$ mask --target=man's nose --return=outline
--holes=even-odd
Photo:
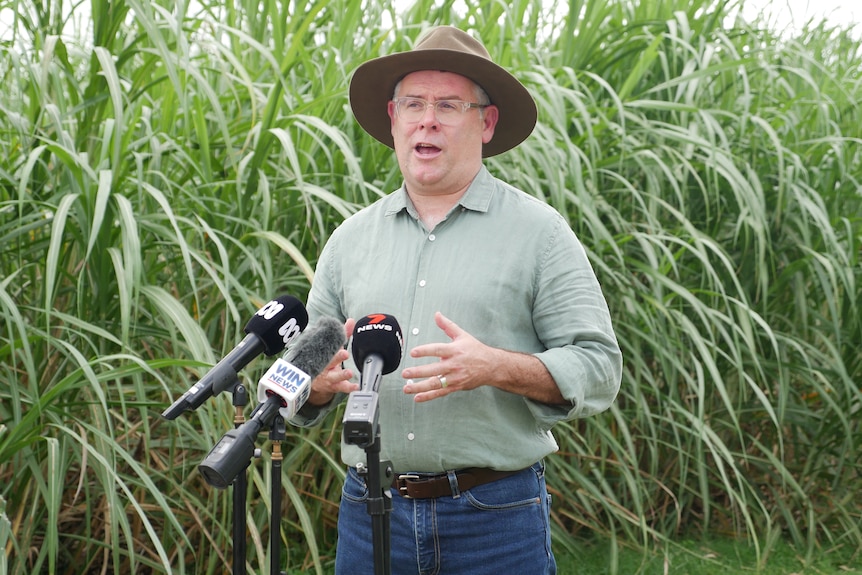
[[[436,104],[429,102],[426,106],[420,122],[424,126],[439,125],[439,121],[436,115]],[[430,113],[430,119],[428,118]]]

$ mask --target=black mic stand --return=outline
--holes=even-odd
[[[271,550],[270,575],[286,575],[285,571],[280,570],[281,540],[281,516],[282,494],[282,467],[283,455],[281,447],[286,435],[285,421],[280,414],[275,416],[271,425],[269,438],[272,442],[271,469],[271,495],[270,538]]]
[[[367,511],[372,520],[372,530],[374,554],[375,575],[390,575],[391,571],[390,528],[390,514],[392,506],[392,497],[390,489],[393,473],[391,462],[380,460],[380,431],[379,424],[375,430],[374,439],[370,445],[365,448],[367,463],[366,469],[357,469],[359,474],[367,477],[366,482],[369,493],[367,501]]]
[[[233,483],[233,528],[232,532],[234,557],[232,569],[232,575],[246,575],[246,538],[247,472],[244,468],[236,477]],[[234,426],[238,429],[245,421],[244,408],[249,402],[247,388],[238,381],[232,393],[233,403],[235,407]]]
[[[247,483],[246,473],[252,458],[260,458],[260,450],[255,443],[259,433],[265,426],[271,429],[270,438],[274,440],[272,463],[272,513],[271,536],[272,550],[271,575],[277,575],[281,572],[278,566],[280,555],[281,490],[282,486],[281,474],[282,460],[281,444],[285,436],[285,423],[280,411],[284,400],[274,395],[256,407],[250,418],[225,434],[213,448],[197,468],[211,486],[222,489],[234,485],[234,554],[233,575],[245,574],[246,534],[245,510]]]
[[[376,391],[359,391],[350,393],[343,422],[344,426],[343,431],[346,443],[357,445],[364,448],[366,455],[366,466],[357,465],[357,472],[366,479],[369,494],[366,507],[372,521],[372,531],[374,555],[374,567],[376,575],[391,575],[390,530],[390,514],[392,507],[392,497],[390,488],[394,474],[390,460],[380,461],[380,429],[377,410],[378,396]]]

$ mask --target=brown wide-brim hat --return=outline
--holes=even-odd
[[[490,157],[504,152],[516,146],[529,136],[535,125],[537,117],[536,104],[527,89],[510,73],[492,61],[488,52],[482,44],[465,32],[450,26],[439,26],[431,29],[420,38],[412,50],[380,57],[364,63],[355,72],[350,83],[349,94],[351,107],[358,122],[370,135],[390,148],[394,147],[387,105],[392,98],[396,84],[409,73],[425,70],[436,70],[454,73],[467,77],[483,88],[488,95],[492,104],[499,108],[499,118],[492,140],[483,146],[483,157]]]

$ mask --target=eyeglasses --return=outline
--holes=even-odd
[[[417,123],[423,118],[428,107],[433,108],[438,122],[443,125],[455,125],[461,122],[465,113],[471,108],[484,109],[489,105],[473,103],[459,100],[439,100],[431,102],[418,98],[394,98],[397,115],[408,123]]]

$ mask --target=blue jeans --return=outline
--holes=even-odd
[[[390,522],[391,575],[556,575],[556,564],[551,549],[550,524],[550,496],[547,492],[544,476],[544,465],[540,462],[514,475],[449,496],[430,499],[410,499],[402,497],[393,490]],[[368,491],[364,480],[350,467],[343,489],[338,521],[336,575],[375,575],[371,519],[366,506]]]

